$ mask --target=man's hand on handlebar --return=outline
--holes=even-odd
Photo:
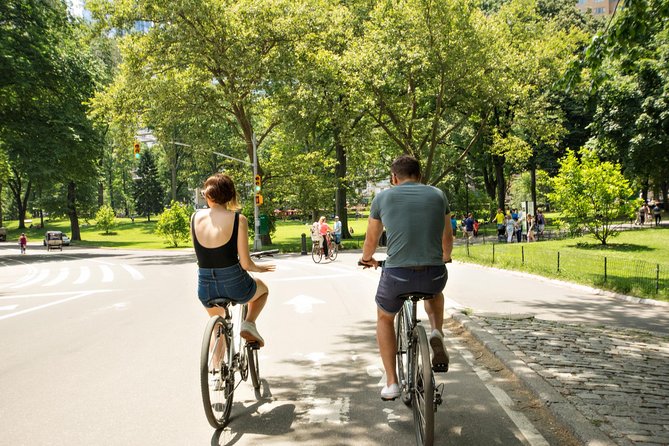
[[[364,269],[374,267],[374,269],[377,269],[379,265],[379,262],[372,257],[373,258],[367,259],[363,259],[362,256],[358,263],[359,266],[363,266]]]

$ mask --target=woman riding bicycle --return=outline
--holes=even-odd
[[[255,323],[267,300],[268,288],[264,282],[251,276],[248,272],[266,272],[275,270],[275,265],[256,265],[250,257],[248,243],[248,223],[246,217],[235,211],[240,209],[234,184],[229,176],[218,173],[205,180],[202,193],[207,202],[209,209],[200,210],[194,213],[191,219],[191,230],[198,266],[198,296],[210,316],[219,315],[224,316],[224,309],[210,306],[208,302],[215,298],[227,298],[241,304],[248,304],[248,314],[241,326],[241,336],[249,342],[257,342],[262,348],[264,341],[257,330]]]

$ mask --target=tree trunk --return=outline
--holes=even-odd
[[[494,155],[493,160],[495,168],[495,179],[497,186],[497,204],[500,209],[505,210],[506,187],[506,183],[504,177],[504,157]]]
[[[12,168],[13,176],[8,180],[8,184],[12,193],[17,209],[19,222],[18,229],[25,229],[25,220],[27,209],[27,203],[31,190],[31,180],[28,181],[25,193],[22,198],[22,190],[23,186],[19,172]]]
[[[68,182],[67,197],[67,213],[70,221],[71,229],[71,241],[80,241],[81,239],[80,230],[77,213],[76,206],[76,183],[72,181]]]
[[[536,165],[534,161],[532,161],[530,166],[531,184],[531,196],[533,204],[534,216],[536,217],[537,204],[536,181]]]
[[[98,184],[98,207],[102,207],[104,204],[104,185],[102,181],[101,180]]]
[[[337,185],[335,200],[335,213],[339,218],[342,225],[342,239],[350,239],[351,237],[348,227],[347,209],[346,205],[347,187],[345,180],[347,169],[347,164],[346,149],[342,143],[339,129],[335,127],[334,137],[337,162],[335,173]]]

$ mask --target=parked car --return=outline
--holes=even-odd
[[[70,244],[70,240],[68,236],[60,231],[47,231],[44,238],[43,243],[44,246],[47,246],[47,243],[48,233],[58,233],[61,235],[62,243],[63,246],[69,246]]]

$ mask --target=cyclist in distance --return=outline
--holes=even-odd
[[[394,325],[394,319],[404,302],[396,296],[410,292],[420,292],[435,295],[424,303],[432,330],[429,337],[433,353],[432,364],[448,364],[448,355],[443,342],[443,325],[444,297],[442,292],[448,279],[445,263],[450,262],[453,243],[453,234],[448,200],[440,189],[420,183],[421,177],[419,161],[412,157],[404,155],[397,158],[391,165],[391,183],[394,187],[379,193],[372,202],[365,241],[360,262],[367,267],[378,267],[379,263],[373,256],[384,228],[387,235],[387,257],[378,286],[375,299],[377,304],[377,340],[386,375],[387,382],[381,393],[382,399],[387,400],[399,397],[400,391],[396,370],[396,353],[397,349]]]
[[[251,276],[248,272],[266,272],[275,270],[275,265],[256,265],[250,256],[248,242],[248,222],[246,217],[237,212],[240,208],[234,183],[229,176],[219,173],[210,177],[205,181],[202,193],[207,202],[208,208],[196,211],[191,218],[191,229],[194,247],[198,265],[198,296],[210,316],[219,315],[224,316],[224,309],[208,305],[208,301],[215,298],[227,298],[241,304],[248,303],[248,312],[246,320],[242,322],[240,334],[246,340],[264,346],[264,341],[258,332],[255,322],[266,303],[268,295],[268,287],[264,282]]]

